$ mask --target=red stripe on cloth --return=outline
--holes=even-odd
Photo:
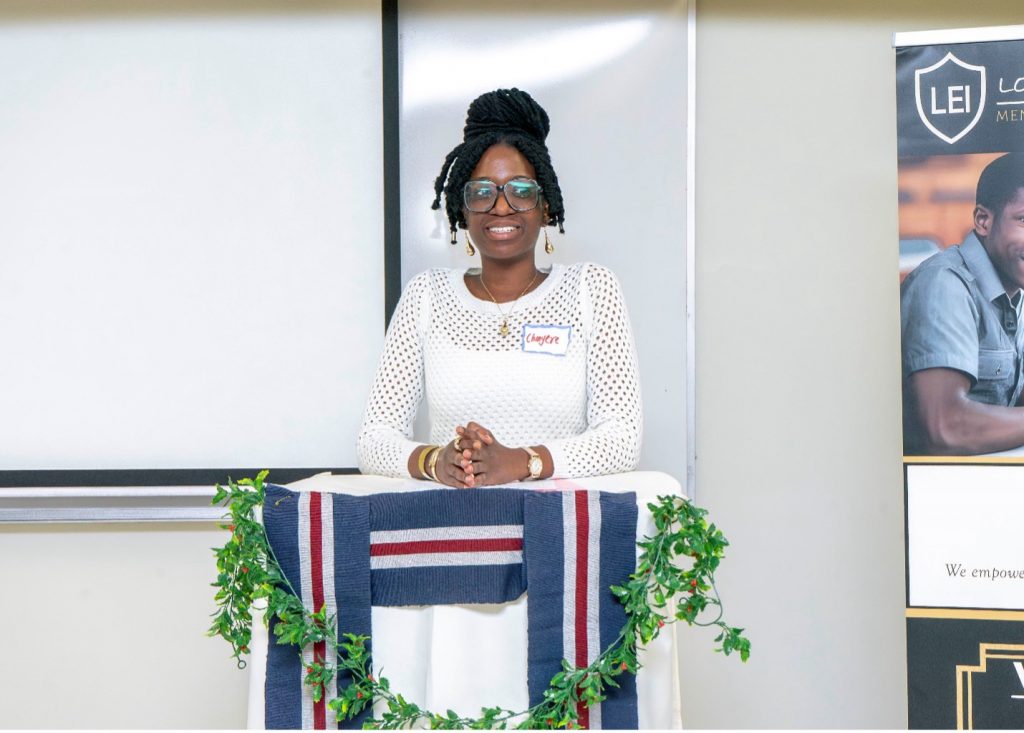
[[[523,550],[523,538],[497,538],[495,539],[474,539],[434,540],[382,543],[372,544],[370,548],[370,557],[432,553],[474,552]]]
[[[321,495],[317,492],[312,492],[310,496],[310,534],[311,586],[314,611],[319,612],[324,605],[322,528]],[[314,729],[321,730],[326,729],[326,716],[325,695],[322,695],[320,700],[314,703]],[[314,642],[314,660],[321,663],[325,660],[326,652],[326,642]]]
[[[575,663],[577,667],[586,667],[589,663],[587,656],[588,646],[587,623],[588,618],[587,595],[588,578],[589,524],[588,499],[586,491],[576,491],[575,496],[576,520],[576,577],[575,600]],[[581,701],[577,707],[578,721],[581,728],[589,728],[589,710]]]

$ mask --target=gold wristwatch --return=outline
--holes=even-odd
[[[529,473],[529,479],[534,480],[539,479],[543,469],[543,462],[539,454],[530,447],[524,447],[523,449],[529,454],[529,458],[527,466]]]

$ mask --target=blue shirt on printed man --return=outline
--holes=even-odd
[[[968,397],[982,403],[1006,406],[1017,405],[1024,385],[1020,356],[1024,353],[1024,329],[1020,328],[1021,295],[1011,301],[990,258],[973,231],[960,246],[953,246],[930,257],[907,277],[901,288],[902,370],[904,383],[915,371],[933,368],[955,369],[972,379]],[[916,424],[907,408],[904,389],[904,450],[908,453],[918,452],[921,446]]]

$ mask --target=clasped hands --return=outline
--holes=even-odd
[[[510,448],[499,443],[488,429],[471,421],[467,425],[456,427],[457,438],[443,446],[436,467],[436,477],[440,483],[457,488],[473,488],[490,485],[498,485],[523,479],[528,476],[528,455],[522,448]]]

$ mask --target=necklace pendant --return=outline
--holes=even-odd
[[[509,335],[509,329],[507,320],[504,320],[499,328],[499,332],[501,336],[506,337]]]

